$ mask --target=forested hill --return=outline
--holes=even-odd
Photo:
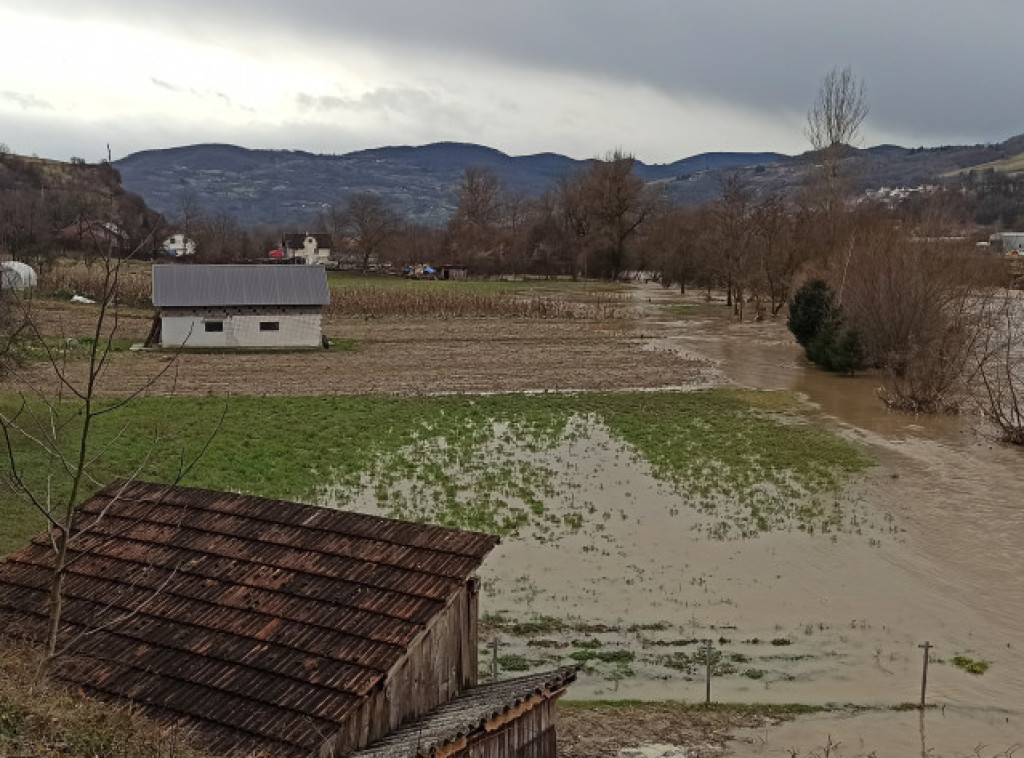
[[[558,178],[588,163],[553,153],[514,157],[488,147],[459,143],[438,143],[417,147],[385,147],[338,155],[321,155],[301,151],[253,150],[227,145],[207,144],[135,153],[115,162],[127,189],[142,195],[151,206],[173,218],[185,192],[190,192],[206,214],[226,213],[246,224],[293,223],[316,212],[323,204],[337,202],[351,193],[369,191],[381,195],[395,211],[408,220],[430,224],[444,224],[455,208],[457,186],[467,167],[490,168],[506,188],[536,197],[555,185]],[[707,153],[667,164],[636,164],[636,172],[646,181],[665,181],[711,170],[771,164],[786,158],[778,153]]]
[[[186,192],[191,194],[206,215],[227,214],[246,225],[303,223],[326,204],[335,203],[356,192],[372,192],[381,196],[395,212],[410,222],[442,225],[454,212],[457,187],[467,166],[492,169],[506,189],[534,197],[555,186],[558,178],[585,166],[587,162],[552,153],[513,157],[492,148],[465,143],[439,143],[416,147],[383,147],[333,156],[300,151],[252,150],[229,145],[209,144],[138,152],[114,163],[122,175],[125,188],[142,196],[150,206],[174,218]],[[657,183],[671,202],[692,205],[712,200],[720,193],[725,177],[738,171],[755,192],[784,191],[800,186],[804,168],[814,155],[790,157],[777,153],[706,153],[666,164],[636,163],[635,170],[646,182]],[[1024,151],[1023,134],[998,144],[911,149],[888,144],[849,152],[846,162],[860,189],[915,186],[946,181],[962,170],[1013,166]]]

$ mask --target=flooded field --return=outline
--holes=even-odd
[[[777,756],[789,758],[854,758],[920,756],[935,758],[1011,758],[1024,750],[1024,720],[1019,712],[1009,712],[994,708],[963,708],[951,706],[927,711],[867,712],[805,716],[793,721],[758,729],[747,729],[736,732],[729,744],[727,755],[742,758]]]
[[[892,706],[918,701],[923,641],[933,644],[928,701],[949,711],[927,713],[933,755],[949,732],[963,736],[963,755],[982,742],[1007,749],[1024,730],[1024,594],[1019,547],[1024,540],[1021,452],[996,445],[976,418],[919,418],[888,412],[875,397],[872,377],[832,377],[808,367],[780,323],[729,325],[714,317],[667,318],[660,306],[671,295],[652,288],[640,292],[647,315],[640,325],[647,348],[714,362],[718,383],[795,393],[804,406],[797,412],[752,409],[779,427],[832,435],[852,442],[873,465],[812,482],[795,469],[767,467],[738,476],[715,455],[695,450],[687,471],[668,470],[656,452],[597,414],[578,414],[541,436],[508,424],[485,425],[472,450],[447,451],[445,439],[430,437],[395,453],[396,460],[441,461],[438,472],[400,465],[385,459],[359,483],[325,488],[321,500],[369,511],[417,517],[438,502],[488,502],[494,513],[513,514],[505,538],[483,568],[481,669],[504,674],[573,661],[584,667],[571,697],[696,701],[704,699],[705,639],[713,642],[713,697],[722,701]],[[771,741],[735,742],[736,755],[770,755],[776,747],[812,751],[830,734],[872,734],[876,746],[847,737],[841,755],[895,754],[922,750],[917,713],[881,711],[851,717],[827,715],[770,730]],[[495,477],[519,483],[513,490],[495,490]]]

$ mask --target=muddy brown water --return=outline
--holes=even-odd
[[[914,643],[927,638],[937,645],[935,655],[943,664],[931,666],[929,701],[944,706],[941,713],[913,714],[888,712],[803,719],[759,734],[745,734],[734,755],[791,755],[796,748],[817,755],[829,736],[843,743],[842,755],[972,755],[984,744],[979,754],[996,755],[1010,749],[1024,750],[1024,555],[1024,454],[993,441],[994,432],[975,416],[929,417],[889,411],[877,398],[875,377],[836,377],[809,366],[781,324],[725,324],[713,318],[692,323],[661,321],[652,344],[713,359],[725,377],[741,385],[761,389],[783,389],[801,394],[837,430],[868,445],[881,463],[862,490],[867,509],[891,518],[900,535],[897,543],[876,548],[872,557],[852,555],[838,561],[857,576],[856,585],[871,597],[863,609],[866,623],[881,624],[885,632],[874,637],[878,678],[861,670],[846,672],[848,701],[887,704],[907,697],[906,683],[920,674],[921,652]],[[827,572],[809,576],[805,590],[832,602],[840,594],[849,608],[848,588],[833,585]],[[975,678],[947,665],[958,652],[991,662],[988,673]],[[831,687],[813,687],[809,697],[827,697]],[[647,294],[656,303],[665,295]]]
[[[588,643],[604,654],[623,653],[628,663],[588,661],[570,697],[696,701],[704,699],[703,668],[678,664],[696,653],[694,640],[710,638],[732,668],[713,680],[713,697],[721,701],[844,704],[883,708],[919,699],[923,641],[934,644],[928,687],[928,702],[945,709],[944,718],[927,713],[935,737],[926,746],[935,756],[947,733],[961,735],[966,755],[978,743],[1010,745],[1024,738],[1024,559],[1024,453],[998,445],[978,418],[920,417],[888,411],[877,398],[875,378],[830,376],[808,365],[782,323],[732,324],[714,316],[671,319],[660,305],[680,302],[676,294],[649,286],[635,291],[642,316],[636,327],[650,349],[711,361],[715,370],[703,373],[703,381],[794,392],[805,399],[818,423],[865,446],[878,465],[835,497],[847,518],[846,528],[826,534],[789,529],[744,540],[710,540],[702,528],[704,517],[687,506],[686,496],[656,478],[648,463],[594,419],[582,420],[587,430],[545,450],[523,449],[515,453],[547,471],[557,494],[545,503],[552,515],[585,512],[591,515],[581,530],[506,538],[484,564],[481,612],[514,620],[556,619],[561,623],[519,636],[500,624],[488,632],[498,637],[500,653],[538,667],[561,662]],[[810,755],[832,731],[850,736],[841,755],[902,755],[921,746],[916,715],[882,710],[857,715],[825,714],[768,730],[779,738],[757,746],[755,736],[731,744],[737,755],[769,755],[780,746]],[[346,495],[346,507],[379,512],[370,482],[363,491]],[[985,674],[973,675],[952,664],[957,655],[989,663]],[[854,735],[872,735],[872,746],[855,741]],[[488,668],[487,647],[481,650],[483,668]],[[338,502],[328,487],[324,502]]]

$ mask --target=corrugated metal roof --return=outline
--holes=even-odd
[[[158,307],[276,306],[322,305],[330,302],[325,268],[313,265],[159,264],[152,267],[153,304]]]
[[[107,487],[80,508],[75,527],[79,532],[66,581],[61,643],[72,641],[71,657],[61,658],[55,675],[101,697],[132,700],[156,717],[190,723],[207,736],[213,750],[273,749],[279,755],[307,755],[334,733],[345,715],[377,686],[433,617],[464,584],[498,540],[493,536],[236,494],[123,480]],[[0,565],[0,630],[36,639],[42,634],[53,556],[49,535],[44,534]]]
[[[445,746],[484,730],[488,722],[508,712],[535,696],[545,698],[555,696],[576,678],[576,668],[562,668],[472,688],[419,720],[408,724],[367,748],[352,754],[349,758],[428,758]]]

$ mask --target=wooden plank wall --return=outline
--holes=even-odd
[[[452,753],[451,758],[556,758],[557,754],[555,723],[555,697],[550,697],[524,713],[520,714],[494,731],[472,738],[464,748]]]
[[[369,695],[362,705],[342,725],[336,737],[325,743],[320,752],[322,757],[345,755],[383,737],[404,724],[425,714],[455,697],[468,687],[475,685],[477,680],[476,620],[478,594],[474,582],[469,582],[450,600],[446,608],[433,618],[419,639],[412,644],[407,655],[389,672],[383,688]]]

